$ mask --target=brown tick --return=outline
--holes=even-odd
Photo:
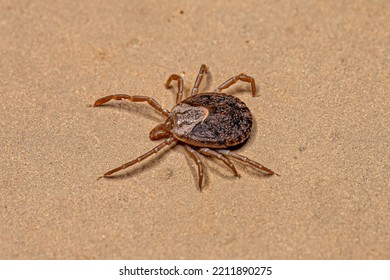
[[[252,114],[244,102],[234,96],[222,93],[222,90],[226,89],[239,81],[251,83],[252,95],[256,95],[255,79],[242,73],[229,79],[218,87],[214,92],[202,93],[198,94],[198,89],[203,77],[207,72],[206,66],[202,64],[190,96],[183,100],[183,80],[179,75],[173,74],[167,80],[165,87],[169,88],[172,81],[178,81],[178,90],[176,100],[176,105],[172,108],[171,112],[161,107],[153,98],[145,96],[131,96],[123,94],[111,95],[99,99],[94,103],[94,107],[99,106],[111,100],[128,100],[132,102],[146,102],[166,117],[166,121],[152,129],[149,139],[154,140],[165,138],[167,139],[148,152],[129,162],[107,172],[99,178],[108,177],[117,172],[133,165],[160,151],[163,147],[173,144],[181,144],[194,159],[198,167],[198,185],[200,190],[202,189],[203,173],[203,165],[199,154],[213,157],[220,160],[229,167],[235,176],[240,176],[229,157],[246,163],[270,175],[276,174],[271,170],[246,157],[227,149],[239,145],[249,138],[252,126]]]

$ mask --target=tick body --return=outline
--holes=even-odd
[[[250,111],[244,103],[234,96],[221,93],[203,93],[189,97],[173,108],[170,116],[173,120],[173,127],[171,131],[175,138],[188,144],[199,147],[218,148],[225,148],[235,146],[246,140],[250,135],[252,124],[252,116]]]
[[[203,180],[203,165],[200,154],[221,160],[236,176],[240,176],[230,158],[246,163],[269,175],[275,174],[272,170],[246,157],[228,149],[243,143],[250,136],[253,120],[252,115],[246,104],[236,97],[221,92],[238,81],[243,81],[251,84],[252,94],[256,96],[256,88],[254,79],[244,74],[240,74],[229,79],[218,87],[213,93],[198,93],[199,86],[207,70],[205,65],[202,65],[192,90],[191,96],[183,100],[183,81],[181,77],[175,74],[171,75],[165,84],[168,89],[172,81],[177,81],[178,85],[176,104],[171,111],[164,109],[152,98],[145,96],[111,95],[98,99],[93,106],[99,106],[111,100],[128,100],[134,102],[146,102],[166,118],[165,122],[156,126],[150,133],[151,140],[166,139],[148,152],[131,161],[105,173],[102,177],[109,177],[113,174],[145,159],[169,145],[181,144],[198,165],[198,188],[202,190]]]

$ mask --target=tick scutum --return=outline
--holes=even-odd
[[[186,135],[181,135],[177,138],[187,143],[196,146],[203,146],[215,148],[224,148],[238,145],[245,141],[250,136],[252,125],[252,115],[246,104],[236,97],[221,93],[202,93],[188,98],[182,101],[182,103],[187,104],[195,108],[200,107],[206,109],[208,113],[206,118],[194,126],[190,133]]]

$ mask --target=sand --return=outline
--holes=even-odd
[[[61,1],[0,1],[0,94],[1,98],[0,213],[0,259],[390,259],[389,147],[390,107],[390,1],[212,1]],[[209,74],[201,86],[201,91],[211,91],[227,79],[242,72],[256,79],[259,97],[252,98],[248,83],[239,83],[225,91],[244,101],[251,110],[254,118],[253,132],[249,140],[237,151],[278,172],[281,176],[265,176],[248,166],[235,162],[242,178],[236,178],[222,162],[202,156],[206,177],[204,191],[197,190],[197,167],[181,145],[174,146],[111,179],[95,180],[103,173],[142,154],[161,142],[149,140],[149,131],[165,119],[145,103],[115,102],[99,109],[90,107],[96,99],[109,94],[149,95],[169,110],[174,106],[176,88],[165,90],[164,83],[170,74],[183,75],[185,95],[189,94],[202,62],[208,66]]]

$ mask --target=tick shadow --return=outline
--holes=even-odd
[[[205,83],[204,81],[205,87],[204,85],[203,90],[201,89],[199,89],[199,92],[206,92],[213,91],[218,87],[216,86],[214,85],[213,87],[215,86],[215,88],[211,88],[213,81],[213,75],[209,70],[206,75],[204,77]]]
[[[240,96],[247,96],[253,98],[258,98],[259,96],[259,89],[257,84],[256,92],[256,96],[253,96],[252,93],[250,84],[245,83],[243,84],[233,85],[232,87],[228,87],[230,88],[226,90],[230,92],[227,94],[236,94]]]
[[[206,169],[210,170],[209,174],[210,173],[214,174],[220,178],[226,181],[233,182],[238,181],[240,178],[234,175],[230,168],[226,166],[223,162],[214,158],[207,156],[203,156],[204,161]],[[219,180],[215,181],[219,183]],[[240,173],[238,169],[238,173]]]

